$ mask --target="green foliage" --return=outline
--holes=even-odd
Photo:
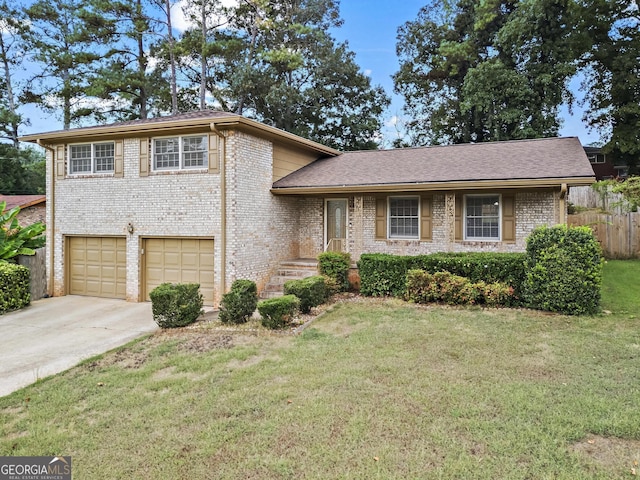
[[[31,299],[30,292],[30,273],[28,268],[6,262],[0,261],[0,314],[10,311],[22,308],[29,305]]]
[[[170,328],[181,327],[193,323],[202,314],[203,298],[199,291],[200,285],[195,283],[183,284],[179,284],[163,283],[151,291],[149,295],[152,302],[152,312],[154,320],[161,328]]]
[[[257,287],[254,281],[242,279],[234,281],[229,292],[223,295],[219,311],[219,318],[221,322],[237,324],[246,323],[256,309],[258,301]]]
[[[587,0],[579,3],[578,20],[575,25],[576,32],[581,32],[583,43],[581,50],[580,64],[584,72],[583,86],[590,94],[585,98],[586,108],[584,118],[594,130],[606,132],[602,138],[607,141],[603,147],[603,152],[612,157],[617,165],[628,165],[632,174],[638,173],[640,165],[640,102],[640,75],[638,71],[638,52],[640,48],[640,10],[637,2],[601,0]]]
[[[512,304],[513,289],[504,283],[497,282],[487,283],[483,281],[471,282],[468,278],[446,272],[429,273],[422,270],[411,269],[407,274],[407,290],[406,299],[418,303],[427,303],[436,302],[454,305],[472,305],[476,304],[490,306],[507,306]]]
[[[345,252],[325,252],[318,255],[319,266],[319,270],[321,274],[334,279],[341,291],[345,291],[349,289],[349,284],[348,275],[351,263],[351,258],[349,253]]]
[[[17,149],[8,144],[0,143],[0,193],[7,195],[38,194],[45,194],[45,171],[46,167],[43,154],[34,150],[29,148],[23,149]]]
[[[363,254],[358,264],[361,281],[361,294],[371,296],[382,296],[389,295],[402,298],[406,293],[406,284],[407,272],[411,269],[420,269],[432,273],[444,271],[468,278],[472,282],[476,283],[482,281],[489,283],[500,282],[508,285],[513,288],[514,292],[511,298],[512,305],[517,305],[522,293],[522,288],[525,277],[525,254],[513,253],[438,253],[429,255],[411,256],[397,256],[385,254]]]
[[[629,177],[626,181],[615,183],[612,188],[612,192],[621,194],[628,203],[631,211],[637,211],[640,204],[640,176]]]
[[[405,111],[411,119],[407,124],[411,144],[460,143],[555,136],[559,127],[558,109],[565,99],[572,99],[566,83],[576,71],[575,53],[573,49],[573,11],[567,7],[568,1],[544,0],[506,3],[499,1],[472,2],[458,1],[429,3],[420,10],[417,18],[399,27],[397,49],[401,68],[394,76],[395,89],[405,100]]]
[[[327,296],[324,277],[320,276],[312,276],[297,280],[290,280],[284,283],[284,295],[294,295],[300,299],[300,304],[299,308],[302,313],[308,313],[312,307],[318,306],[326,300]]]
[[[284,295],[285,296],[260,301],[257,307],[262,319],[262,325],[271,329],[281,329],[290,325],[294,318],[300,307],[300,301],[298,297],[294,295]]]
[[[527,272],[524,287],[524,295],[527,305],[534,308],[575,315],[597,313],[599,309],[601,294],[603,260],[600,247],[589,227],[569,227],[562,225],[553,227],[537,227],[527,239],[527,255],[525,266]]]
[[[45,230],[45,225],[39,222],[33,224],[23,228],[19,225],[17,216],[20,210],[18,207],[6,212],[6,201],[0,202],[0,260],[9,260],[21,255],[35,255],[35,249],[44,247],[46,239],[43,234]]]

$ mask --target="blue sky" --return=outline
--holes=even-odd
[[[392,99],[392,103],[385,115],[385,121],[388,125],[394,116],[402,116],[403,100],[398,96],[393,94],[393,83],[391,77],[399,68],[398,60],[395,51],[397,30],[400,25],[416,18],[419,10],[425,4],[425,0],[341,0],[340,11],[345,24],[332,32],[338,41],[348,41],[350,49],[355,52],[357,62],[365,73],[369,75],[374,85],[381,85]],[[576,108],[573,117],[569,115],[565,107],[563,113],[564,125],[560,132],[562,136],[578,136],[584,145],[598,140],[598,134],[589,131],[581,120],[582,112]],[[61,128],[61,122],[52,115],[47,115],[30,108],[26,113],[31,119],[31,126],[23,127],[22,134],[54,130]],[[388,148],[395,135],[395,129],[391,126],[386,126],[384,132],[384,147]],[[572,84],[577,92],[579,81],[574,81]]]

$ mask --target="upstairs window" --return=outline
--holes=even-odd
[[[466,195],[465,200],[465,239],[469,240],[496,241],[500,240],[500,195]]]
[[[398,238],[415,239],[419,238],[419,197],[389,197],[389,238]]]
[[[154,170],[175,170],[201,168],[208,168],[208,158],[207,135],[196,136],[170,137],[153,139],[153,166]]]
[[[76,144],[69,146],[69,173],[73,175],[78,174],[114,173],[114,160],[115,144],[112,142],[102,142],[104,143]]]
[[[590,153],[592,154],[588,154],[588,158],[591,164],[598,164],[605,163],[606,159],[605,155],[600,153]]]

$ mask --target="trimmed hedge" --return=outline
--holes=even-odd
[[[500,282],[508,285],[513,288],[514,293],[510,301],[511,305],[518,305],[522,299],[524,281],[526,277],[525,270],[525,263],[526,255],[522,253],[436,253],[436,254],[413,256],[398,256],[386,254],[363,254],[358,263],[361,285],[360,291],[363,295],[405,297],[406,291],[407,271],[414,269],[419,269],[431,273],[446,271],[456,275],[468,278],[472,283],[482,282],[491,283]]]
[[[348,278],[349,269],[351,264],[351,258],[349,253],[343,252],[325,252],[318,255],[318,264],[320,274],[334,279],[341,291],[347,291],[350,286]]]
[[[229,292],[224,294],[220,305],[219,318],[221,322],[237,324],[246,323],[256,309],[258,301],[257,287],[254,281],[243,279],[239,279],[234,281]]]
[[[257,307],[262,319],[262,325],[271,329],[280,329],[290,325],[299,309],[300,301],[295,295],[285,295],[283,296],[260,301]]]
[[[324,277],[320,276],[312,276],[297,280],[290,280],[284,283],[284,295],[294,295],[300,299],[300,303],[299,308],[302,313],[308,313],[310,309],[323,303],[326,299],[327,295]]]
[[[552,227],[540,227],[535,229],[527,239],[526,278],[524,286],[525,299],[528,307],[574,315],[598,313],[600,306],[603,259],[600,246],[589,227],[569,227],[561,225]]]
[[[152,302],[152,312],[154,321],[162,328],[170,328],[181,327],[192,323],[202,314],[203,298],[199,291],[200,285],[196,283],[180,284],[163,283],[152,290],[149,295]]]
[[[30,304],[31,297],[30,292],[30,274],[29,269],[23,266],[11,263],[0,261],[0,314],[10,311],[20,309]]]

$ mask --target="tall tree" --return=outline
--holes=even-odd
[[[369,79],[359,69],[347,44],[337,44],[328,33],[329,29],[341,25],[337,2],[332,0],[242,0],[232,14],[230,28],[214,31],[211,41],[217,45],[219,56],[211,65],[207,88],[224,109],[254,118],[291,132],[343,149],[376,148],[376,137],[381,127],[381,114],[390,101],[380,87],[372,87]]]
[[[56,112],[62,111],[63,128],[68,129],[74,123],[78,123],[84,118],[95,114],[99,109],[89,96],[91,79],[107,47],[102,45],[102,31],[85,22],[82,17],[87,5],[86,0],[38,0],[25,10],[31,29],[27,44],[33,53],[33,60],[37,62],[40,68],[31,80],[27,98],[46,110]]]
[[[585,102],[587,107],[585,118],[589,125],[600,130],[605,143],[604,151],[612,156],[617,163],[629,165],[631,173],[640,173],[640,13],[638,3],[633,1],[619,0],[587,0],[581,4],[581,17],[580,30],[585,32],[586,52],[582,59],[582,65],[586,74],[584,85],[586,92]]]
[[[15,149],[19,148],[18,132],[21,125],[25,123],[25,120],[18,110],[20,105],[20,93],[18,89],[17,70],[21,68],[23,59],[25,55],[23,37],[27,30],[21,10],[11,6],[4,0],[0,2],[0,66],[2,74],[0,76],[0,138],[10,141]]]
[[[408,22],[399,29],[397,49],[400,59],[400,70],[394,76],[395,90],[405,97],[405,110],[414,119],[408,123],[412,144],[476,142],[557,135],[560,121],[558,111],[560,104],[570,96],[566,83],[575,71],[574,53],[571,47],[572,20],[569,0],[488,0],[484,2],[435,0],[420,11],[417,20]]]
[[[105,41],[110,47],[91,84],[91,94],[103,100],[108,106],[105,110],[106,117],[116,120],[144,119],[158,113],[158,99],[166,96],[167,87],[160,69],[153,68],[156,61],[151,54],[151,45],[158,40],[157,21],[150,15],[151,5],[148,0],[91,0],[84,18],[87,24],[105,31]]]

